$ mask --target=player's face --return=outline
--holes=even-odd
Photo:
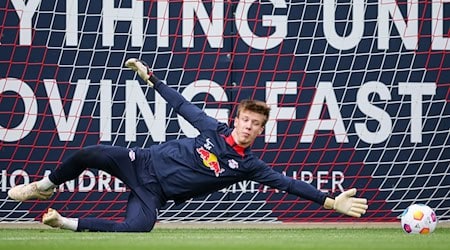
[[[265,116],[261,114],[246,110],[242,110],[239,115],[239,116],[235,118],[234,123],[234,129],[232,135],[234,139],[237,144],[243,147],[248,147],[253,143],[257,136],[261,134],[264,128],[264,124]]]

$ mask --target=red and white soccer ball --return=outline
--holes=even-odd
[[[428,234],[432,233],[435,229],[437,224],[437,218],[435,212],[429,206],[422,204],[415,204],[408,206],[404,211],[401,216],[401,223],[403,231],[409,234]]]

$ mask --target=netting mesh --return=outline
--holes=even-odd
[[[449,130],[450,119],[449,31],[449,5],[442,1],[249,1],[88,1],[29,1],[13,0],[0,3],[0,164],[1,170],[0,221],[26,221],[38,219],[47,207],[59,208],[65,216],[92,216],[120,219],[124,216],[127,194],[122,182],[105,174],[90,169],[77,180],[62,187],[50,201],[16,203],[8,199],[6,193],[10,186],[39,179],[55,168],[66,157],[81,147],[98,143],[132,147],[145,147],[196,134],[195,130],[173,112],[159,95],[138,81],[133,73],[122,66],[129,57],[138,57],[148,62],[158,77],[217,119],[232,124],[236,103],[245,98],[265,100],[273,109],[265,131],[253,145],[254,152],[276,170],[294,178],[304,180],[333,195],[351,187],[359,188],[359,195],[369,199],[370,208],[363,221],[393,221],[410,203],[425,203],[434,208],[440,220],[449,220],[450,151]],[[160,213],[160,221],[332,221],[349,219],[321,209],[318,205],[249,181],[176,206],[171,201]]]

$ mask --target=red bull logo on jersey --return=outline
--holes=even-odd
[[[221,168],[216,155],[207,150],[203,147],[199,147],[201,148],[197,148],[196,150],[200,157],[203,161],[203,164],[209,169],[214,171],[216,177],[219,177],[220,173],[222,173],[226,170]]]

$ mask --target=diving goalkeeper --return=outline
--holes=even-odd
[[[52,208],[48,209],[42,219],[43,223],[52,227],[77,231],[126,232],[150,232],[157,221],[158,211],[170,200],[180,203],[191,198],[214,192],[244,180],[251,180],[289,193],[322,205],[325,209],[333,209],[340,213],[358,218],[365,213],[368,207],[366,198],[354,198],[356,188],[350,189],[333,198],[328,196],[308,183],[285,176],[275,171],[252,153],[251,147],[257,136],[262,133],[269,116],[270,108],[265,102],[254,100],[244,100],[239,103],[238,110],[232,128],[216,120],[188,101],[179,93],[166,85],[153,74],[146,63],[137,59],[129,59],[126,63],[126,67],[131,68],[150,86],[154,88],[171,106],[179,114],[183,117],[201,133],[197,137],[174,140],[147,148],[130,148],[102,145],[89,146],[81,149],[66,159],[49,176],[29,184],[18,185],[8,190],[8,195],[12,200],[23,201],[33,199],[45,200],[51,197],[56,187],[67,181],[77,178],[86,168],[96,168],[112,175],[123,181],[130,191],[127,204],[125,220],[117,221],[95,218],[65,218]]]

